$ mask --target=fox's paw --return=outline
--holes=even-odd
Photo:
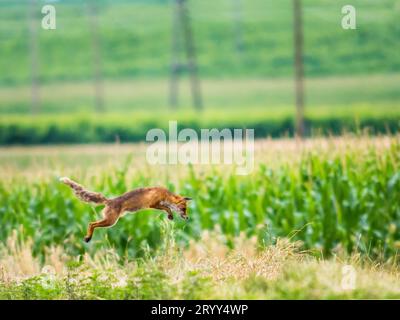
[[[90,242],[91,238],[92,237],[86,236],[85,235],[84,240],[86,243]]]

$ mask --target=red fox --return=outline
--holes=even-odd
[[[173,220],[173,215],[172,211],[178,212],[183,219],[188,220],[187,209],[187,203],[192,198],[177,195],[162,187],[154,187],[140,188],[127,192],[120,196],[115,198],[109,199],[100,193],[89,191],[79,184],[66,177],[64,177],[59,180],[72,188],[76,196],[81,200],[85,202],[106,205],[102,211],[103,219],[89,223],[86,236],[83,241],[89,242],[93,235],[95,228],[102,227],[110,227],[116,224],[119,218],[126,212],[134,212],[142,209],[151,208],[165,211],[168,215],[169,220]]]

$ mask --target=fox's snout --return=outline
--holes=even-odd
[[[185,202],[184,204],[179,206],[179,212],[182,219],[187,220],[189,219],[189,216],[187,214],[187,207]]]

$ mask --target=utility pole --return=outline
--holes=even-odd
[[[179,4],[175,2],[177,0],[174,0],[173,8],[172,31],[172,53],[171,62],[170,81],[170,85],[169,104],[172,109],[176,109],[178,105],[178,76],[181,70],[181,67],[179,62],[180,44],[179,40],[181,35],[180,31],[179,20],[180,20],[179,16],[179,12],[178,8]]]
[[[34,116],[40,112],[39,72],[39,62],[38,31],[38,25],[37,12],[38,8],[37,4],[37,0],[30,0],[29,9],[29,46],[30,56],[31,78],[31,112]]]
[[[240,54],[241,54],[244,48],[244,46],[242,34],[242,5],[241,0],[232,0],[233,2],[234,25],[234,31],[235,43],[236,51]]]
[[[104,112],[104,93],[102,71],[102,59],[101,54],[100,39],[98,31],[99,26],[98,21],[98,11],[97,6],[94,2],[94,0],[88,0],[88,9],[89,21],[91,37],[92,50],[93,54],[93,72],[95,103],[95,108],[96,112]]]
[[[198,76],[196,58],[196,54],[190,20],[189,10],[187,7],[187,0],[175,0],[174,3],[173,24],[172,37],[172,59],[171,68],[170,91],[170,96],[169,101],[171,108],[177,109],[178,103],[178,84],[179,76],[182,71],[186,70],[190,73],[191,92],[194,108],[199,111],[203,108],[203,106],[200,83]],[[181,48],[179,39],[181,36],[184,43],[184,49],[187,61],[186,64],[180,63],[180,59],[179,55]]]
[[[294,20],[293,27],[294,25],[294,54],[295,70],[295,74],[296,116],[296,135],[301,138],[304,137],[305,130],[304,119],[304,76],[303,53],[303,32],[302,9],[302,5],[301,0],[293,0]]]

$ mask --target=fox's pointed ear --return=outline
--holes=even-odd
[[[189,197],[184,197],[184,200],[189,201],[193,199]]]

